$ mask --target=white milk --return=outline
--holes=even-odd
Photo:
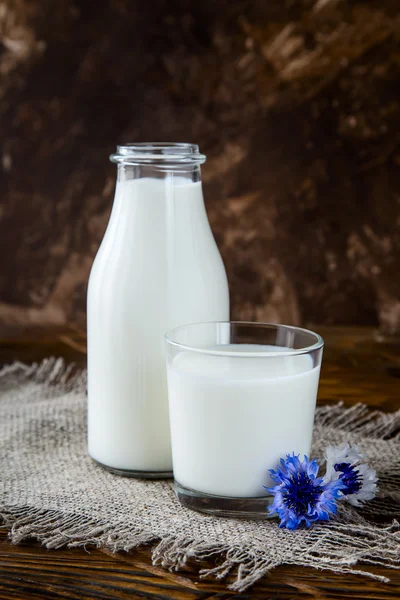
[[[280,458],[293,451],[302,455],[310,452],[320,367],[313,368],[312,358],[308,355],[268,358],[246,357],[224,357],[184,351],[176,355],[168,371],[168,382],[174,473],[175,480],[183,486],[205,493],[230,497],[259,497],[267,494],[263,486],[272,484],[268,469],[275,468]],[[223,345],[216,348],[226,351],[254,352],[270,350],[274,352],[288,350],[283,347],[247,345]]]
[[[114,205],[108,228],[92,268],[88,292],[88,438],[89,454],[100,463],[118,469],[146,471],[170,471],[172,467],[163,338],[165,331],[184,323],[212,320],[229,320],[228,288],[224,267],[211,231],[204,206],[201,183],[191,183],[189,179],[167,177],[168,179],[138,179],[118,182]]]

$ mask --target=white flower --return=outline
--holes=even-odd
[[[350,446],[347,442],[339,446],[327,446],[325,455],[327,463],[324,481],[334,481],[340,478],[347,487],[341,491],[345,500],[354,506],[361,506],[363,502],[373,499],[378,491],[377,482],[376,471],[368,466],[363,455],[357,446]]]

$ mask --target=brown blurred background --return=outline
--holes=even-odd
[[[321,324],[373,324],[390,331],[400,330],[400,4],[398,0],[362,1],[320,0],[152,0],[148,2],[132,0],[3,0],[0,5],[0,323],[69,323],[84,327],[86,284],[90,267],[106,226],[114,194],[115,168],[107,159],[118,141],[195,141],[209,157],[202,171],[208,215],[229,274],[233,318]]]

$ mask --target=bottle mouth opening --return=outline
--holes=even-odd
[[[158,142],[152,143],[129,143],[117,146],[116,152],[110,155],[110,161],[117,164],[136,165],[140,164],[179,165],[197,165],[202,164],[206,161],[206,156],[200,153],[198,145],[187,143]]]

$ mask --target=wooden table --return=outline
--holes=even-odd
[[[390,569],[369,567],[369,570],[391,578],[390,584],[382,584],[363,577],[337,575],[328,571],[283,566],[276,569],[246,593],[238,594],[227,590],[226,583],[212,580],[199,580],[194,566],[184,573],[172,574],[151,565],[149,547],[126,554],[113,555],[95,549],[85,550],[81,549],[49,551],[34,542],[13,546],[8,543],[6,530],[0,533],[0,599],[71,599],[75,600],[94,599],[126,599],[139,598],[201,600],[210,599],[295,599],[304,598],[339,599],[351,596],[352,600],[379,599],[398,599],[400,595],[400,572]],[[400,338],[386,338],[371,328],[317,328],[326,342],[319,398],[320,403],[335,402],[342,398],[347,405],[363,402],[386,411],[398,409],[400,402]],[[85,339],[81,332],[70,329],[23,329],[16,327],[0,329],[0,365],[15,360],[31,362],[53,355],[84,365],[86,360]]]

